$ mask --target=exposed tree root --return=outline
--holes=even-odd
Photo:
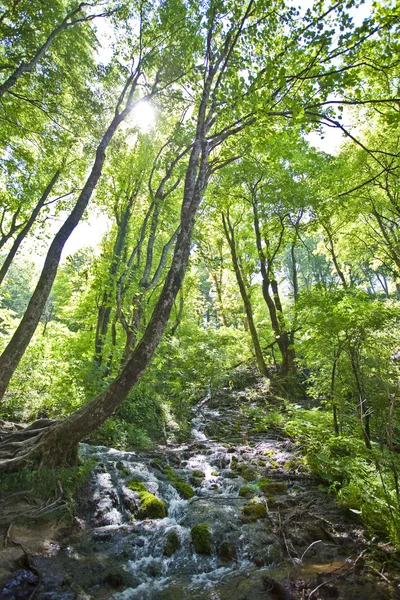
[[[52,419],[41,419],[24,428],[11,424],[0,427],[0,472],[4,472],[16,470],[21,468],[29,462],[33,462],[39,469],[43,461],[44,457],[53,454],[53,458],[54,464],[61,464],[62,449],[53,445],[50,452],[50,445],[47,441],[51,434],[57,427],[60,422]],[[53,460],[49,459],[48,463],[51,464]],[[67,452],[63,453],[67,458]]]

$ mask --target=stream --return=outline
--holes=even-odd
[[[195,407],[190,441],[184,445],[168,444],[153,451],[123,452],[110,448],[81,444],[81,457],[93,459],[96,464],[91,480],[80,492],[74,526],[61,529],[45,550],[30,557],[29,563],[16,570],[0,593],[1,600],[131,600],[253,600],[302,598],[379,599],[390,598],[383,579],[357,568],[357,560],[368,545],[359,523],[338,509],[332,497],[305,472],[298,455],[298,448],[279,431],[255,432],[247,409],[259,401],[253,389],[237,392],[223,390],[211,398],[207,397]],[[140,488],[162,501],[147,513],[143,512]],[[193,528],[200,525],[203,536],[195,546]],[[151,514],[153,510],[162,510],[160,515]]]

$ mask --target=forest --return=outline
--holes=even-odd
[[[367,567],[385,589],[373,593],[353,582],[354,593],[313,579],[303,590],[265,574],[263,591],[200,591],[183,582],[163,594],[149,582],[160,576],[142,572],[136,585],[108,577],[104,591],[53,598],[172,598],[399,598],[400,582],[389,572],[400,568],[400,341],[400,6],[396,0],[309,0],[299,3],[286,0],[2,0],[0,7],[0,462],[0,525],[10,529],[18,515],[7,517],[11,497],[34,484],[39,489],[35,507],[64,505],[99,467],[94,448],[107,448],[108,458],[100,457],[112,480],[125,477],[112,510],[125,503],[137,519],[168,517],[177,493],[186,500],[220,492],[231,498],[234,478],[239,476],[236,498],[251,498],[241,517],[259,528],[265,510],[279,516],[280,551],[295,564],[323,534],[298,545],[285,534],[280,510],[272,512],[266,488],[276,495],[306,476],[343,516],[361,531],[369,550],[380,547],[381,557]],[[215,524],[204,524],[204,513],[185,538],[165,529],[164,557],[194,546],[199,555],[212,555],[207,539]],[[202,462],[174,463],[171,452],[195,443],[219,455],[209,474]],[[24,580],[19,597],[11,587],[0,598],[50,598],[40,583]],[[232,539],[219,544],[212,537],[220,561],[238,560]],[[132,471],[132,452],[152,467],[148,480]],[[353,578],[367,550],[357,546]],[[153,469],[162,473],[160,488],[143,485],[155,481]],[[53,504],[43,500],[44,488],[56,495]],[[264,569],[278,560],[251,560]],[[220,473],[231,452],[230,475]],[[165,500],[160,515],[154,506],[158,495]],[[33,508],[23,503],[24,519]],[[31,568],[31,579],[43,568]]]

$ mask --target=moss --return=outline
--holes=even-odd
[[[267,450],[264,452],[264,456],[270,457],[274,456],[274,451],[272,450]]]
[[[295,458],[291,458],[283,465],[285,469],[290,470],[295,470],[301,466],[302,466],[303,462],[302,459]]]
[[[228,561],[235,560],[236,556],[236,551],[234,547],[226,540],[223,540],[219,545],[217,549],[217,553],[220,558],[224,561]]]
[[[166,518],[166,507],[165,503],[154,495],[147,491],[145,485],[138,480],[133,480],[128,483],[128,488],[138,493],[140,501],[140,508],[136,515],[140,518]]]
[[[265,498],[267,499],[268,508],[269,507],[271,508],[276,505],[276,500],[273,496]]]
[[[140,481],[138,480],[133,480],[129,482],[127,486],[130,490],[138,492],[147,492],[145,485]]]
[[[190,485],[186,483],[174,473],[170,467],[166,467],[164,471],[168,478],[171,483],[182,497],[185,499],[191,499],[194,495],[194,490]]]
[[[126,477],[130,475],[130,473],[129,471],[120,460],[116,463],[116,467],[121,474],[122,476]]]
[[[247,498],[253,497],[255,494],[255,492],[253,488],[249,486],[245,485],[246,486],[242,486],[239,490],[239,496]]]
[[[199,470],[194,470],[192,473],[192,477],[200,479],[204,479],[205,477],[205,473],[203,471]]]
[[[263,460],[259,460],[258,462],[258,466],[263,467],[267,466],[266,465],[266,461]]]
[[[261,490],[265,495],[286,493],[287,489],[287,485],[285,483],[281,482],[266,482],[259,485],[259,486]]]
[[[218,472],[219,471],[213,470],[211,473],[211,474],[213,477],[217,477],[219,475]]]
[[[177,481],[179,482],[173,482],[173,484],[175,488],[181,496],[185,499],[189,499],[193,497],[194,495],[194,489],[188,484],[182,481]]]
[[[175,531],[172,531],[168,533],[164,549],[164,555],[168,557],[172,556],[179,548],[181,544],[180,545],[180,541],[179,537]]]
[[[265,504],[261,503],[251,503],[244,507],[242,513],[247,517],[252,520],[256,520],[264,518],[267,516],[267,510]]]
[[[140,492],[139,496],[141,502],[140,509],[138,515],[141,518],[164,518],[166,515],[166,509],[163,501],[158,498],[154,495],[148,492]]]
[[[252,481],[256,478],[257,474],[257,473],[254,469],[248,468],[246,468],[241,470],[241,476],[247,481]]]
[[[277,461],[273,460],[271,460],[270,463],[270,467],[274,469],[280,468],[279,467],[279,463]]]
[[[207,555],[211,555],[211,532],[209,526],[206,524],[200,524],[195,526],[191,530],[191,539],[197,553]]]

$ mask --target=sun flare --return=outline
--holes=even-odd
[[[140,101],[133,110],[132,117],[133,122],[138,129],[142,132],[147,132],[154,126],[155,122],[155,111],[153,107],[149,103],[145,101]]]

